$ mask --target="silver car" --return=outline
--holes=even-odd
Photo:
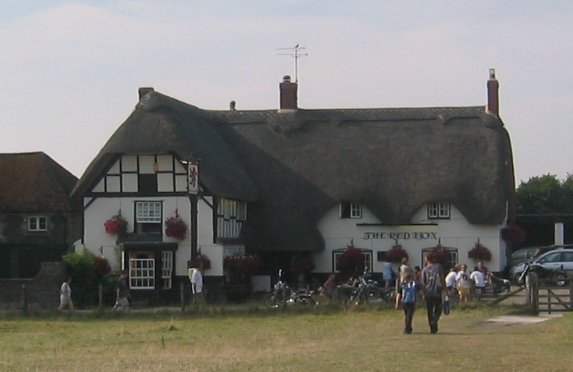
[[[525,267],[525,262],[529,262],[533,263],[547,254],[556,251],[560,251],[564,249],[573,251],[573,245],[554,245],[550,246],[547,246],[524,248],[517,251],[512,254],[512,260],[510,270],[511,277],[514,281],[519,278]],[[553,255],[548,259],[557,260],[556,262],[562,258]],[[548,264],[546,268],[556,266],[557,269],[561,269],[559,265],[550,265]],[[573,275],[570,271],[569,276]]]

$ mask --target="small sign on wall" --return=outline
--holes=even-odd
[[[198,176],[198,164],[194,162],[189,162],[188,165],[188,190],[189,194],[193,194],[194,195],[198,194],[199,189]]]

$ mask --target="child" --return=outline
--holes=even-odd
[[[408,334],[412,334],[412,321],[416,306],[417,293],[419,289],[419,284],[414,279],[414,272],[409,268],[404,270],[403,280],[401,283],[401,289],[396,298],[395,307],[397,311],[401,305],[405,315],[405,324],[404,333]]]

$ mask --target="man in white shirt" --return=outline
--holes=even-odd
[[[470,275],[470,280],[472,280],[474,285],[476,297],[478,300],[482,298],[481,297],[485,288],[486,283],[485,282],[485,278],[482,272],[479,271],[477,265],[475,268],[474,266],[474,270]]]
[[[199,264],[198,267],[191,267],[188,272],[193,296],[193,302],[198,303],[204,303],[203,291],[203,287],[202,268]]]
[[[446,275],[445,280],[446,288],[449,296],[453,298],[455,296],[456,292],[456,285],[457,271],[457,267],[455,266],[450,269],[450,270],[448,274]]]

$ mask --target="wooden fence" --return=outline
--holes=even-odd
[[[550,314],[554,312],[572,311],[573,307],[573,280],[569,280],[567,286],[558,286],[552,281],[538,279],[540,278],[534,273],[527,275],[526,282],[526,303],[532,307],[533,311],[537,313],[542,312],[546,312]]]

